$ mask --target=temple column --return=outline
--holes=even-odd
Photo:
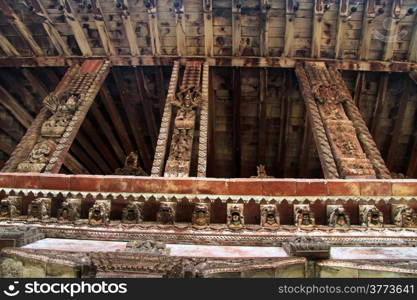
[[[352,98],[346,85],[337,69],[333,68],[328,68],[324,62],[306,62],[302,64],[298,64],[295,69],[301,92],[305,101],[321,163],[325,178],[389,178],[389,173],[362,117]]]
[[[178,91],[177,89],[178,83],[179,63],[175,62],[174,66],[163,117],[151,176],[178,177],[182,177],[197,176],[202,177],[206,176],[207,152],[208,110],[208,92],[209,70],[208,64],[201,61],[190,60],[185,62],[185,68]]]
[[[66,73],[54,91],[47,96],[43,101],[43,106],[35,119],[1,171],[4,172],[25,172],[48,173],[58,173],[86,115],[108,73],[110,65],[109,61],[99,60],[89,60],[80,65],[73,65]]]

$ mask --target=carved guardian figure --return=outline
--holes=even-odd
[[[89,225],[94,226],[107,226],[110,222],[110,216],[111,202],[108,200],[96,200],[92,208],[90,208],[89,213]]]
[[[278,211],[276,205],[271,205],[267,204],[269,205],[261,205],[261,224],[259,224],[263,227],[270,227],[274,228],[279,227],[280,223],[280,220]]]
[[[61,222],[73,222],[79,220],[80,216],[81,206],[81,199],[75,198],[74,199],[70,198],[71,199],[65,199],[65,201],[61,203],[61,208],[58,209],[58,221]]]
[[[350,227],[350,218],[349,216],[343,207],[335,207],[331,212],[328,220],[328,224],[331,226],[336,227],[343,227],[347,228]]]
[[[138,161],[138,154],[135,152],[131,152],[125,159],[124,166],[123,168],[119,168],[115,170],[115,175],[123,175],[142,176],[148,176],[144,170],[139,166]]]
[[[236,230],[243,229],[245,226],[244,216],[243,213],[244,205],[242,204],[228,203],[227,206],[227,224],[228,228],[232,230]]]
[[[309,205],[295,205],[294,209],[295,213],[294,215],[295,217],[295,225],[299,227],[314,227],[315,225],[315,221],[314,214],[310,209]]]
[[[27,159],[23,160],[17,167],[17,172],[34,172],[38,173],[43,171],[48,163],[52,154],[56,147],[56,145],[53,141],[45,140],[36,144],[33,149],[30,153]]]
[[[6,198],[1,200],[0,205],[0,220],[11,220],[20,216],[21,216],[22,208],[22,198],[19,196],[9,196]]]
[[[392,209],[393,211],[393,221],[396,226],[401,227],[410,228],[417,227],[417,213],[413,208],[409,207],[406,205],[394,205]]]
[[[359,208],[359,215],[360,223],[362,226],[371,227],[383,227],[383,215],[381,211],[376,207],[373,205],[360,205]]]
[[[199,229],[199,228],[203,228],[207,227],[210,223],[210,209],[209,204],[205,203],[197,203],[194,208],[192,215],[192,226]]]
[[[129,201],[127,205],[122,211],[122,223],[127,223],[131,224],[138,223],[142,222],[143,220],[142,216],[143,202],[135,201]]]
[[[174,202],[161,202],[160,205],[159,209],[157,213],[157,221],[159,224],[166,225],[172,225],[175,223],[176,211],[176,203]]]
[[[37,198],[29,204],[28,211],[28,221],[40,221],[45,220],[50,218],[51,212],[51,203],[52,199],[50,198]]]

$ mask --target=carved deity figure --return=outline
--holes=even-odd
[[[133,241],[129,241],[126,246],[125,252],[141,253],[148,254],[150,254],[169,255],[170,251],[170,249],[166,247],[166,245],[160,242],[158,242],[150,240],[135,240]]]
[[[47,137],[61,137],[65,131],[73,116],[77,108],[80,96],[77,94],[63,93],[60,97],[56,97],[52,95],[50,95],[44,100],[44,104],[53,115],[42,125],[41,132],[42,136]]]
[[[65,201],[61,203],[61,208],[58,209],[58,221],[61,222],[72,222],[77,221],[80,217],[81,203],[81,199],[76,198],[72,199],[70,197],[69,199],[65,199]]]
[[[373,205],[360,205],[359,208],[359,213],[360,223],[362,226],[371,227],[383,227],[383,215],[381,211],[376,207]]]
[[[269,205],[261,205],[261,226],[264,227],[278,227],[280,224],[280,220],[278,211],[276,205],[272,205],[268,204]]]
[[[18,217],[21,215],[22,203],[22,198],[19,196],[9,196],[6,198],[1,200],[0,205],[0,220],[13,219]]]
[[[393,221],[396,226],[400,227],[404,227],[408,228],[417,227],[417,213],[413,208],[409,207],[406,205],[397,205],[393,206]]]
[[[227,224],[228,228],[234,230],[238,230],[244,228],[245,224],[243,212],[244,207],[243,204],[238,204],[231,203],[227,204]]]
[[[111,202],[108,200],[96,200],[93,206],[93,207],[90,208],[88,217],[89,219],[89,225],[94,226],[100,226],[102,225],[107,226],[110,222],[110,214]]]
[[[167,225],[171,224],[172,226],[175,222],[176,212],[176,203],[174,202],[161,202],[157,214],[157,221],[158,223],[163,225]]]
[[[47,219],[49,219],[51,214],[51,198],[37,198],[29,204],[28,211],[28,221],[41,221]]]
[[[192,223],[193,227],[198,228],[203,228],[207,227],[210,223],[210,209],[209,204],[205,203],[197,203],[194,208],[192,215]]]
[[[251,178],[275,178],[272,176],[268,176],[266,170],[265,166],[262,164],[261,164],[257,166],[257,176],[251,176]]]
[[[343,207],[336,207],[331,211],[328,222],[330,226],[337,227],[350,227],[350,218],[349,216]]]
[[[143,202],[135,201],[129,201],[127,205],[122,211],[122,223],[139,223],[143,221],[142,214]]]
[[[23,161],[18,165],[17,170],[19,172],[42,172],[48,163],[50,159],[50,157],[56,146],[54,142],[46,140],[37,143],[29,154],[28,158]]]
[[[315,221],[314,214],[310,209],[308,205],[300,205],[295,207],[295,222],[296,226],[301,227],[311,227],[315,226]]]
[[[123,175],[142,176],[148,176],[144,170],[139,166],[138,161],[138,154],[135,152],[131,152],[125,159],[124,166],[123,168],[119,168],[115,170],[115,175]]]

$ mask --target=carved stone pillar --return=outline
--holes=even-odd
[[[107,75],[110,64],[108,61],[100,60],[89,60],[80,65],[74,65],[68,70],[54,91],[47,96],[43,102],[43,107],[30,127],[14,151],[2,170],[2,172],[37,172],[58,173],[76,135],[93,101]]]
[[[302,95],[303,95],[310,118],[314,137],[323,169],[326,178],[375,178],[376,174],[374,166],[364,151],[357,135],[357,129],[353,122],[349,119],[345,111],[344,103],[350,102],[352,99],[337,70],[327,68],[324,62],[305,62],[304,65],[298,64],[296,67],[296,72]]]

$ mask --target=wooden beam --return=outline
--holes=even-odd
[[[9,17],[9,20],[13,26],[14,26],[21,36],[27,43],[32,51],[36,56],[42,56],[44,55],[43,51],[33,37],[32,34],[27,27],[20,19],[8,4],[5,0],[0,0],[0,9],[3,13],[4,14]]]
[[[232,80],[233,90],[232,97],[232,105],[233,109],[232,126],[233,127],[232,132],[233,137],[232,144],[232,152],[233,176],[237,178],[240,176],[241,162],[241,150],[240,139],[241,135],[240,128],[240,110],[241,88],[241,77],[240,68],[233,68]]]
[[[0,35],[0,48],[2,49],[6,56],[20,56],[20,54],[17,50],[8,40],[1,32]]]
[[[313,21],[312,45],[311,48],[311,57],[315,58],[319,58],[321,55],[321,42],[323,27],[322,29],[323,25],[324,5],[323,0],[314,0]]]
[[[161,42],[159,33],[157,8],[156,4],[156,0],[145,0],[145,5],[147,9],[148,15],[148,19],[149,33],[152,49],[152,54],[155,55],[160,55],[161,53]]]
[[[156,84],[159,102],[160,119],[162,119],[163,114],[164,110],[165,103],[166,97],[164,79],[163,72],[161,67],[157,67],[153,70],[155,71]]]
[[[91,174],[105,174],[90,157],[86,152],[80,145],[79,147],[79,141],[77,140],[71,145],[70,152],[72,153],[68,153],[68,154],[65,159],[64,164],[66,167],[66,159],[73,156],[72,155],[72,154],[80,160],[85,166]],[[73,173],[76,174],[78,173]]]
[[[102,86],[102,87],[99,93],[100,98],[104,105],[118,136],[119,139],[124,150],[125,155],[127,155],[134,151],[126,128],[123,122],[119,112],[111,95],[110,92],[106,86]]]
[[[375,142],[379,149],[381,149],[381,141],[379,137],[380,135],[379,129],[379,125],[381,120],[381,114],[386,103],[386,98],[388,89],[389,79],[389,73],[382,73],[379,81],[378,90],[375,108],[373,114],[372,122],[371,126],[371,130],[370,130]]]
[[[268,71],[265,69],[260,69],[259,86],[259,92],[258,115],[258,165],[261,164],[266,165],[266,148],[267,139],[266,116],[266,101],[267,93],[268,75]]]
[[[283,56],[286,57],[290,57],[292,56],[295,31],[295,19],[296,17],[294,8],[294,4],[295,4],[293,0],[286,0],[286,12],[285,16],[286,20],[285,25],[285,32],[284,45]]]
[[[140,154],[142,160],[144,164],[144,168],[148,171],[151,167],[151,158],[148,150],[148,146],[145,141],[144,135],[144,131],[138,117],[137,111],[133,105],[134,101],[130,96],[127,91],[127,89],[121,73],[117,68],[112,70],[112,74],[120,94],[120,98],[128,119],[136,144],[136,146]]]
[[[109,33],[106,24],[104,20],[104,16],[102,10],[100,2],[97,0],[91,0],[91,4],[94,16],[94,20],[100,37],[101,42],[105,52],[107,56],[112,56],[117,54],[116,50],[112,42],[111,41]]]
[[[31,86],[39,95],[42,99],[43,99],[48,96],[49,92],[45,85],[44,84],[39,78],[40,77],[35,76],[30,69],[26,68],[22,68],[22,72],[26,79],[27,79]]]
[[[339,10],[337,24],[336,44],[335,49],[335,58],[342,59],[343,59],[344,47],[344,42],[346,38],[345,34],[348,20],[349,12],[349,0],[340,0],[339,6]]]
[[[385,44],[384,51],[383,60],[387,61],[392,60],[394,52],[394,45],[398,42],[397,37],[399,28],[399,24],[400,16],[401,12],[402,0],[393,0],[390,14],[390,18],[388,20],[388,24],[387,33],[385,39]]]
[[[138,46],[136,33],[136,29],[133,23],[130,15],[129,8],[128,0],[123,0],[123,2],[120,8],[121,10],[121,18],[123,23],[126,36],[127,39],[129,44],[130,52],[131,56],[136,56],[140,55],[139,47]]]
[[[409,73],[410,78],[417,84],[417,69],[414,70]]]
[[[310,115],[306,114],[304,126],[303,140],[301,149],[301,153],[299,167],[300,165],[299,172],[299,177],[302,178],[308,178],[309,176],[309,168],[310,164],[309,164],[312,157],[312,149],[314,146],[314,142],[312,138],[312,134],[310,124],[309,116]]]
[[[92,56],[93,54],[92,50],[89,44],[88,40],[82,27],[77,18],[77,14],[73,8],[71,2],[68,0],[59,0],[60,4],[63,8],[65,19],[68,24],[71,28],[79,48],[83,56]]]
[[[200,122],[198,142],[198,158],[197,177],[207,177],[208,148],[209,128],[209,67],[209,63],[204,63],[202,73],[201,94],[200,117]]]
[[[323,62],[327,64],[336,66],[338,70],[361,71],[384,72],[409,72],[417,68],[417,63],[395,61],[391,62],[376,60],[370,61],[332,59],[322,58],[317,59],[296,57],[298,58],[280,57],[244,57],[218,56],[205,58],[200,56],[188,56],[184,57],[172,56],[151,56],[147,55],[141,56],[128,56],[94,56],[94,59],[108,59],[112,64],[112,66],[164,66],[171,67],[176,60],[183,64],[188,60],[204,60],[209,62],[210,66],[229,67],[237,67],[260,68],[264,67],[271,68],[294,68],[296,64],[300,62],[311,61]],[[81,63],[92,58],[77,56],[67,57],[46,56],[42,57],[14,57],[0,58],[0,67],[59,67],[70,66]]]
[[[232,54],[235,56],[239,56],[241,55],[241,51],[240,47],[242,39],[241,36],[242,32],[241,27],[241,7],[242,5],[240,0],[232,0]]]
[[[173,1],[174,5],[174,8],[176,24],[176,28],[177,50],[177,55],[180,56],[186,56],[187,54],[186,37],[185,26],[186,28],[185,19],[185,12],[183,2],[183,0],[175,0]]]
[[[151,140],[152,148],[154,149],[156,145],[157,135],[157,127],[154,115],[152,99],[149,96],[145,87],[143,69],[138,70],[138,68],[134,66],[134,72],[138,94],[139,101],[142,105],[145,120],[147,127],[147,131],[149,135]]]
[[[34,120],[34,118],[27,112],[25,108],[21,106],[17,100],[11,95],[2,87],[0,85],[0,104],[4,106],[13,116],[25,129],[29,128]],[[75,174],[78,172],[83,173],[89,173],[85,168],[79,169],[81,168],[75,168],[75,166],[82,166],[82,164],[76,160],[77,159],[69,154],[64,163],[69,170]]]
[[[118,161],[120,165],[123,165],[126,156],[117,139],[113,132],[113,130],[111,126],[107,121],[101,112],[97,104],[95,103],[94,102],[90,109],[92,115],[97,122],[100,126],[109,143],[117,157]]]
[[[375,0],[366,0],[366,5],[363,13],[363,17],[361,33],[361,37],[359,53],[359,59],[364,60],[369,60],[369,52],[371,44],[372,37],[374,30],[374,20],[376,15],[375,6]]]
[[[278,139],[278,150],[276,154],[275,165],[274,163],[275,171],[275,177],[284,177],[284,169],[283,167],[285,159],[285,144],[286,146],[285,140],[287,136],[286,131],[287,133],[287,120],[289,116],[287,112],[288,108],[289,97],[288,96],[288,92],[290,89],[289,71],[283,70],[282,89],[283,92],[278,95],[280,102],[280,123]]]
[[[415,18],[414,24],[411,35],[411,39],[408,50],[408,56],[407,54],[408,60],[408,61],[413,62],[417,62],[417,14]]]
[[[356,75],[356,80],[354,94],[354,102],[358,108],[359,106],[360,108],[360,101],[361,99],[364,86],[366,83],[366,73],[364,72],[358,72]]]
[[[217,167],[216,165],[215,148],[217,144],[216,141],[215,127],[216,123],[216,102],[214,88],[213,77],[214,79],[213,70],[209,74],[209,108],[208,119],[209,123],[208,128],[208,134],[209,138],[208,143],[208,157],[207,176],[214,176],[215,171]]]
[[[262,20],[261,25],[260,46],[260,55],[263,56],[269,56],[269,29],[271,21],[270,14],[270,10],[271,6],[269,2],[269,0],[261,0],[261,18]]]
[[[72,55],[71,51],[57,29],[55,24],[49,16],[47,11],[40,0],[29,0],[28,2],[31,6],[31,11],[39,17],[42,18],[42,25],[50,40],[59,54],[60,55],[65,55],[69,56]]]
[[[203,6],[204,30],[205,50],[205,56],[212,56],[214,55],[213,38],[213,16],[212,12],[213,6],[213,0],[204,0],[203,2],[202,0]]]

